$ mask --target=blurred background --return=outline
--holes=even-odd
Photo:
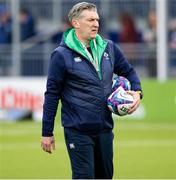
[[[115,127],[114,130],[115,135],[114,144],[114,178],[123,179],[127,178],[136,179],[176,179],[176,0],[94,0],[86,2],[96,3],[100,17],[100,29],[99,33],[104,37],[110,39],[118,44],[136,70],[141,80],[144,93],[144,97],[139,108],[133,115],[122,117],[114,116]],[[51,179],[58,178],[71,178],[71,174],[69,161],[64,143],[63,132],[60,121],[60,104],[55,124],[56,148],[56,152],[52,155],[45,154],[40,148],[41,126],[42,108],[49,60],[51,52],[58,46],[64,31],[70,27],[67,17],[70,8],[76,3],[82,1],[72,0],[0,0],[0,179],[41,178],[39,179],[47,178]]]

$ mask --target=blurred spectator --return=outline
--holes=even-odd
[[[169,42],[170,40],[170,46],[172,49],[176,49],[176,27],[174,31],[174,28],[170,33]]]
[[[170,48],[175,49],[176,49],[176,21],[171,21],[169,27],[169,40]]]
[[[35,22],[33,17],[27,9],[24,8],[20,10],[20,29],[21,33],[20,31],[21,39],[22,41],[27,39],[35,35]]]
[[[149,54],[148,62],[147,66],[148,64],[148,68],[149,76],[152,77],[156,77],[157,70],[156,65],[157,61],[156,63],[156,39],[157,41],[156,34],[157,21],[156,12],[153,10],[151,10],[148,15],[148,27],[147,27],[145,32],[144,33],[144,41],[148,44],[150,53]]]
[[[107,32],[108,38],[109,39],[113,41],[115,43],[119,43],[119,35],[117,30],[115,31],[116,30],[111,30]]]
[[[137,30],[134,19],[127,13],[123,13],[120,17],[121,31],[120,29],[119,36],[119,42],[124,43],[138,43],[142,41],[142,37],[141,33]]]
[[[11,22],[10,13],[8,11],[5,6],[0,6],[0,44],[4,44],[11,43],[11,33],[12,35]]]
[[[147,27],[145,32],[144,33],[144,41],[148,43],[156,43],[156,24],[157,26],[156,22],[157,24],[156,19],[156,12],[153,10],[149,12],[148,19],[148,27]]]
[[[142,34],[137,28],[135,22],[133,18],[129,13],[125,12],[126,13],[122,13],[118,19],[118,30],[111,30],[108,32],[108,36],[113,42],[118,43],[137,43],[142,42]]]
[[[174,20],[170,22],[169,29],[169,55],[170,61],[169,61],[171,66],[176,66],[176,20]]]
[[[8,50],[8,46],[3,46],[6,44],[10,44],[11,42],[12,29],[11,24],[11,19],[10,14],[8,10],[4,5],[0,6],[0,45],[4,45],[0,47],[1,48],[1,52],[9,52],[4,56],[0,55],[0,75],[8,75],[9,73],[9,59],[11,54]]]
[[[62,28],[58,30],[51,38],[51,42],[54,44],[58,45],[61,41],[63,33],[66,29],[70,28],[71,26],[70,22],[67,20],[63,20],[61,27]]]
[[[121,43],[121,47],[129,61],[136,65],[140,65],[144,63],[143,62],[140,55],[137,43],[141,43],[142,41],[142,35],[140,31],[137,28],[135,21],[131,15],[127,13],[122,13],[119,19],[120,21],[120,27],[121,27],[118,34],[119,43]]]

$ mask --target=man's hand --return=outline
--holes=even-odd
[[[54,151],[55,149],[55,143],[54,136],[50,136],[52,137],[42,137],[41,144],[42,149],[47,152],[51,154],[53,149]]]
[[[140,104],[140,96],[139,92],[132,91],[128,91],[129,94],[133,96],[134,100],[133,105],[132,103],[130,110],[129,108],[128,114],[132,114],[139,106]]]

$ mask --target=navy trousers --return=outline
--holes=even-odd
[[[112,131],[107,132],[94,135],[85,135],[71,129],[65,128],[64,131],[67,148],[70,159],[72,171],[72,178],[75,179],[112,179],[113,175],[113,138],[114,136]]]

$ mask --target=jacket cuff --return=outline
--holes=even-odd
[[[52,137],[53,135],[53,133],[42,132],[42,136],[45,137]]]

